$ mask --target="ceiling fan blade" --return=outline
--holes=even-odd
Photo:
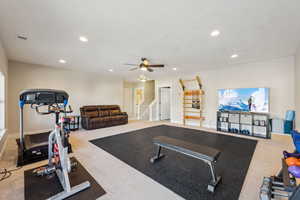
[[[148,67],[147,66],[147,70],[150,72],[153,72],[154,70]]]
[[[152,65],[148,65],[148,67],[158,67],[159,68],[160,67],[161,68],[165,66],[161,64],[154,64]]]
[[[139,69],[139,67],[136,67],[131,69],[128,71],[133,71]]]
[[[126,63],[123,65],[134,66],[140,66],[137,64],[132,64]]]

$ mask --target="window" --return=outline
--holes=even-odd
[[[1,138],[1,133],[2,131],[5,127],[5,79],[4,75],[0,72],[0,140]]]

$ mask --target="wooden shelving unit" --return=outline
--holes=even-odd
[[[187,120],[199,120],[199,125],[201,128],[203,120],[205,120],[206,119],[202,116],[203,106],[203,98],[204,92],[202,89],[202,84],[199,76],[195,76],[197,77],[194,79],[188,80],[184,80],[180,79],[179,81],[183,91],[183,124],[186,125]],[[197,85],[198,89],[188,89],[187,85],[191,83],[191,82]]]

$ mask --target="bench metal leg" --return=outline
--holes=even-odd
[[[150,159],[150,162],[153,163],[157,160],[165,156],[162,154],[161,153],[161,146],[158,145],[157,148],[157,152],[155,156]]]
[[[211,172],[212,178],[211,182],[208,185],[208,189],[207,187],[208,191],[209,191],[213,193],[215,190],[215,189],[220,181],[221,181],[221,176],[217,176],[215,171],[214,164],[215,163],[209,162],[208,163],[209,167]]]

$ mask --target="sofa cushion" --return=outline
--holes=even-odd
[[[100,117],[92,118],[91,121],[94,122],[100,122],[113,121],[126,119],[128,117],[121,115],[117,115],[119,116],[112,116]]]
[[[121,113],[121,111],[119,110],[110,110],[110,116],[114,116],[122,114]]]
[[[116,120],[123,120],[127,118],[127,116],[122,115],[118,115],[116,116],[112,116],[111,119]]]
[[[97,118],[93,118],[89,120],[93,123],[98,123],[96,122],[100,123],[105,121],[104,118],[105,117],[95,117]]]
[[[103,110],[99,110],[99,116],[101,117],[105,117],[110,115],[110,112],[106,110],[105,111]]]
[[[97,110],[95,111],[87,111],[85,112],[85,116],[90,117],[98,117],[99,115]]]
[[[109,116],[105,117],[99,117],[93,118],[92,117],[91,122],[98,123],[112,121],[112,118]]]
[[[83,111],[87,111],[85,112],[90,111],[97,111],[98,110],[98,106],[84,106],[86,107],[82,107]]]
[[[99,110],[120,110],[120,107],[117,105],[100,105],[102,106],[98,106]]]

